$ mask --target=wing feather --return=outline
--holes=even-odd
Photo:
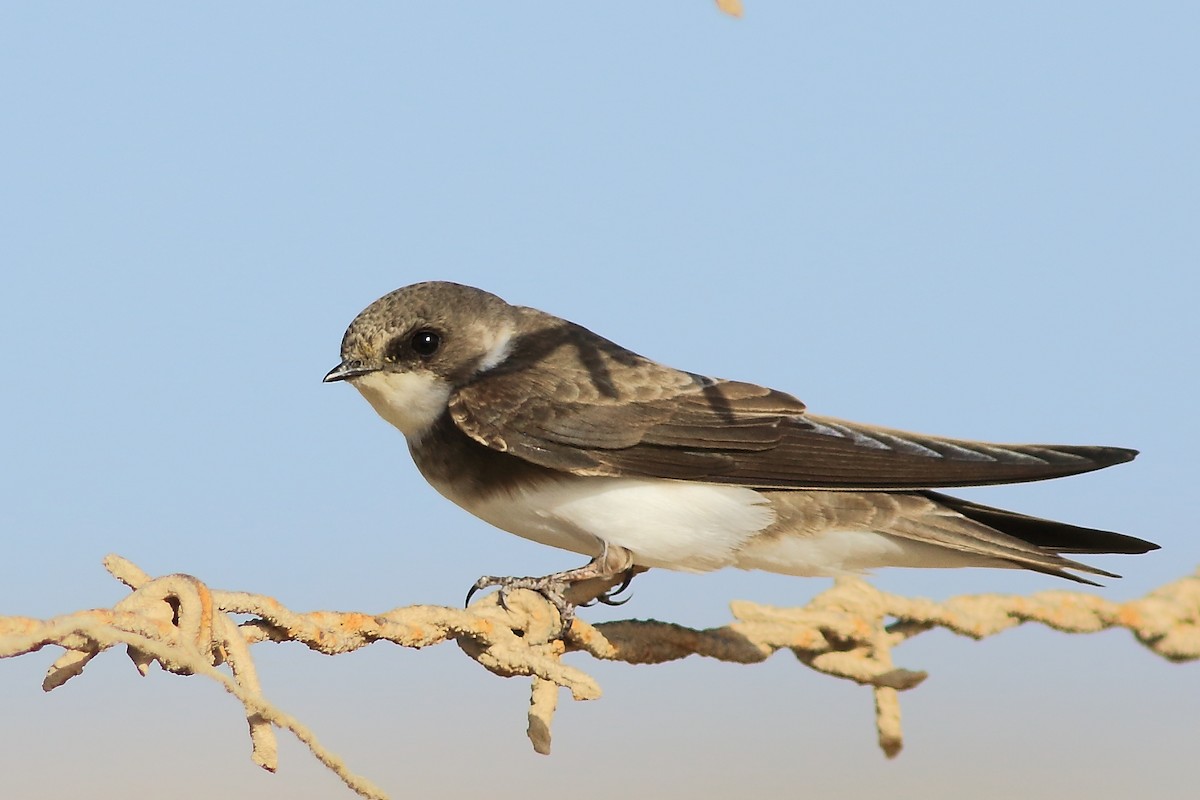
[[[449,405],[454,424],[478,442],[547,467],[577,474],[654,477],[781,489],[903,489],[995,484],[1039,480],[1090,471],[1133,459],[1137,451],[1114,447],[987,443],[916,434],[808,414],[803,403],[786,393],[747,383],[714,379],[675,370],[650,361],[568,322],[536,333],[530,341],[517,341],[509,361],[454,392]]]

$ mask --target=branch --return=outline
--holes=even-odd
[[[651,620],[591,624],[575,619],[564,641],[550,639],[560,628],[555,608],[533,592],[513,591],[505,610],[491,593],[464,610],[432,606],[410,606],[375,615],[353,612],[294,612],[267,596],[212,590],[192,575],[151,578],[127,560],[111,554],[103,562],[111,574],[134,591],[111,609],[87,610],[46,620],[0,616],[0,658],[24,655],[53,644],[67,651],[50,666],[42,687],[48,692],[81,673],[92,657],[121,643],[143,676],[153,662],[176,674],[200,674],[212,678],[243,704],[250,732],[253,762],[273,772],[278,764],[274,727],[290,731],[351,789],[365,798],[386,798],[378,787],[353,773],[300,722],[264,698],[248,646],[262,642],[296,641],[327,655],[349,652],[380,640],[415,649],[453,640],[467,656],[499,676],[532,678],[527,733],[536,752],[548,754],[559,686],[568,689],[575,700],[598,699],[601,689],[589,675],[561,661],[566,652],[585,652],[595,658],[637,664],[662,663],[695,654],[734,663],[756,663],[785,648],[811,669],[873,688],[879,746],[891,758],[903,747],[898,693],[922,683],[927,673],[894,667],[891,650],[911,637],[938,627],[978,640],[1026,622],[1038,622],[1065,633],[1088,633],[1116,627],[1128,629],[1142,645],[1174,663],[1200,659],[1200,571],[1158,589],[1141,599],[1120,603],[1073,592],[1049,591],[1027,597],[995,595],[962,596],[940,603],[882,593],[860,580],[842,580],[801,608],[783,609],[740,601],[731,604],[735,622],[705,631]],[[253,619],[238,625],[231,614],[250,615]]]

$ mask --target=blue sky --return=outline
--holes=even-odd
[[[1139,535],[1164,545],[1147,557],[1094,559],[1126,576],[1098,592],[1125,600],[1193,570],[1200,561],[1194,520],[1200,219],[1200,57],[1194,44],[1200,13],[1193,3],[824,4],[750,0],[743,21],[725,18],[702,0],[630,4],[9,4],[0,11],[2,337],[10,346],[0,403],[4,450],[0,526],[7,554],[0,613],[45,616],[116,602],[123,592],[99,567],[103,554],[117,551],[152,573],[189,572],[217,587],[266,593],[295,608],[384,609],[415,603],[456,604],[478,574],[539,574],[575,565],[578,559],[492,530],[439,498],[412,469],[402,440],[348,387],[322,385],[347,322],[376,296],[419,279],[457,279],[577,321],[644,354],[692,371],[765,383],[798,395],[817,413],[969,438],[1127,445],[1144,451],[1136,463],[1067,481],[966,492],[981,501]],[[584,799],[634,786],[654,797],[724,796],[754,791],[993,797],[1131,797],[1154,774],[1158,798],[1192,797],[1197,666],[1171,666],[1139,650],[1124,632],[1070,638],[1030,628],[978,644],[934,633],[897,651],[899,664],[934,674],[904,699],[907,751],[893,763],[874,750],[869,692],[809,673],[784,654],[754,668],[690,661],[651,669],[587,664],[607,691],[601,702],[561,706],[552,758],[534,757],[523,736],[526,684],[488,676],[449,645],[416,654],[382,647],[330,660],[296,646],[257,648],[267,692],[392,795],[522,797],[562,786]],[[49,655],[0,663],[0,761],[15,797],[118,796],[167,780],[173,796],[337,797],[337,783],[289,742],[275,777],[252,767],[236,705],[215,686],[154,672],[143,681],[114,653],[49,697],[37,689]],[[651,617],[705,627],[725,623],[731,598],[798,605],[828,583],[730,571],[703,576],[656,572],[638,579],[629,606],[588,611],[587,618]],[[875,582],[893,591],[930,596],[1068,588],[1046,577],[997,571],[881,571]]]

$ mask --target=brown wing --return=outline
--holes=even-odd
[[[482,375],[450,397],[450,414],[462,431],[483,444],[550,468],[582,475],[655,477],[782,489],[901,489],[980,485],[1038,480],[1090,471],[1132,459],[1137,451],[1113,447],[993,444],[920,435],[809,415],[800,401],[787,394],[751,384],[707,378],[668,368],[632,353],[580,327],[565,322],[561,328],[543,330],[519,341],[503,367]]]

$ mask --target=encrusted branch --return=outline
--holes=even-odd
[[[384,798],[382,790],[348,770],[339,758],[322,747],[308,728],[264,699],[249,648],[263,641],[297,641],[328,655],[348,652],[380,640],[415,649],[453,640],[468,657],[499,676],[532,678],[527,734],[536,752],[550,753],[552,720],[561,686],[577,700],[598,699],[602,690],[589,675],[562,662],[568,651],[634,664],[661,663],[695,654],[735,663],[756,663],[785,648],[811,669],[873,688],[879,745],[889,758],[903,747],[898,694],[923,682],[927,673],[895,667],[891,649],[912,637],[937,626],[977,640],[1027,622],[1037,622],[1067,633],[1088,633],[1115,627],[1128,629],[1142,645],[1172,662],[1200,660],[1200,572],[1163,586],[1140,599],[1118,604],[1095,596],[1062,591],[1043,592],[1028,597],[993,595],[963,596],[940,603],[883,593],[859,580],[843,580],[801,608],[777,608],[738,601],[732,604],[734,622],[704,631],[656,621],[625,621],[591,624],[575,619],[565,641],[551,640],[560,627],[556,609],[533,592],[513,591],[505,610],[491,593],[465,609],[413,605],[376,615],[353,612],[294,612],[267,596],[212,590],[192,575],[151,578],[127,560],[111,555],[104,560],[110,573],[134,591],[113,608],[83,611],[46,620],[0,616],[0,657],[23,655],[53,644],[66,650],[50,667],[42,687],[49,692],[82,672],[89,660],[110,647],[124,644],[136,668],[144,675],[153,662],[176,674],[200,674],[212,678],[244,705],[256,764],[273,771],[278,760],[274,728],[289,730],[361,797]],[[230,614],[252,616],[239,625]],[[608,586],[589,586],[594,597]]]

